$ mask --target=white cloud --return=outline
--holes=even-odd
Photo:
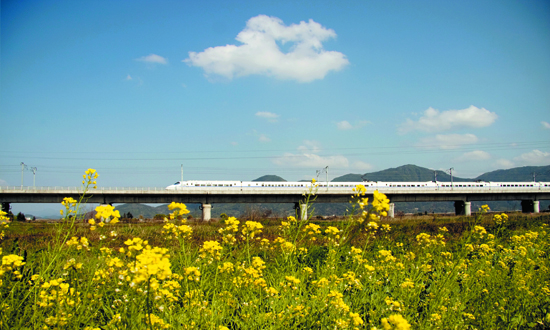
[[[348,122],[349,121],[343,120],[345,121],[337,122],[336,125],[339,130],[347,130],[358,129],[368,124],[369,122],[370,121],[362,120],[357,122],[353,125]]]
[[[349,130],[353,129],[353,126],[347,121],[344,121],[336,123],[338,129],[341,130]]]
[[[474,150],[476,151],[467,152],[455,159],[455,161],[462,162],[477,161],[481,161],[491,159],[491,155],[488,153],[484,151],[478,150]]]
[[[271,139],[264,134],[260,134],[258,138],[259,141],[262,142],[271,142]]]
[[[126,80],[132,80],[132,78],[130,74],[128,74],[126,78]]]
[[[538,150],[533,150],[533,151],[526,153],[514,158],[514,162],[523,165],[546,165],[550,164],[550,152],[545,152]]]
[[[323,79],[328,72],[340,70],[349,63],[344,54],[334,51],[327,51],[323,49],[322,42],[328,39],[336,37],[336,33],[331,29],[327,29],[318,23],[311,20],[287,26],[279,18],[260,15],[248,20],[245,29],[238,34],[236,38],[242,45],[229,45],[206,48],[203,52],[189,52],[189,58],[182,60],[190,65],[203,68],[206,75],[218,75],[230,79],[237,77],[256,74],[270,76],[280,79],[287,79],[302,82],[310,82],[317,79]],[[287,53],[281,51],[280,45],[287,47],[287,43],[292,45]]]
[[[501,168],[505,169],[509,168],[514,167],[514,163],[512,161],[505,159],[498,159],[495,163],[495,165]]]
[[[356,161],[352,163],[351,168],[359,170],[369,170],[373,169],[373,166],[371,164],[360,161]]]
[[[287,167],[317,168],[321,168],[326,166],[333,167],[349,167],[349,162],[347,158],[343,156],[338,155],[325,157],[314,154],[309,153],[295,154],[290,153],[286,153],[280,157],[273,160],[275,164]]]
[[[304,145],[298,147],[297,149],[302,152],[305,153],[318,153],[321,151],[321,147],[320,142],[319,142],[315,140],[304,140],[303,143]]]
[[[411,131],[436,132],[447,131],[462,128],[477,128],[486,127],[492,124],[498,117],[495,112],[491,112],[483,108],[478,108],[472,105],[469,108],[460,110],[450,110],[441,112],[430,107],[425,111],[418,121],[415,121],[408,119],[397,128],[400,133],[407,133]]]
[[[233,146],[237,146],[238,144],[239,143],[234,141],[229,143]]]
[[[543,127],[543,128],[548,129],[550,129],[550,123],[543,121],[541,123]]]
[[[8,185],[6,181],[1,179],[0,180],[0,186],[7,186]]]
[[[452,149],[455,149],[463,145],[473,144],[477,143],[478,139],[475,135],[471,134],[449,134],[445,135],[441,134],[436,135],[431,137],[426,137],[419,140],[419,143],[416,144],[417,147],[426,148]]]
[[[316,154],[321,151],[319,142],[312,140],[305,140],[303,145],[297,148],[299,152],[298,154],[286,153],[280,157],[273,159],[273,163],[277,165],[288,167],[315,168],[321,168],[327,166],[332,167],[345,168],[349,167],[349,162],[347,158],[341,155],[329,156],[320,156]]]
[[[166,65],[168,63],[167,59],[161,56],[154,54],[149,54],[151,55],[141,57],[135,60],[149,63],[154,63]]]
[[[273,123],[278,121],[278,119],[279,115],[274,113],[268,112],[258,112],[255,114],[258,118],[259,117],[269,120],[268,121]]]

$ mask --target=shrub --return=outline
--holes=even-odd
[[[19,212],[16,217],[16,221],[25,221],[26,219],[24,214],[20,212]]]

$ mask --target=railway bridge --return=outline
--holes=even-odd
[[[127,188],[116,187],[92,189],[86,194],[87,202],[103,204],[124,203],[169,203],[173,202],[201,204],[202,218],[206,221],[210,220],[212,204],[219,203],[294,203],[296,208],[300,210],[301,219],[307,218],[307,206],[305,202],[308,190],[284,187],[243,188],[221,187],[201,187],[174,191],[163,188]],[[521,201],[522,212],[539,213],[539,200],[550,200],[550,189],[536,189],[524,187],[501,189],[497,188],[485,189],[465,187],[441,190],[421,187],[410,189],[393,188],[379,189],[382,193],[386,194],[390,201],[390,210],[387,215],[394,218],[394,202],[431,202],[454,201],[456,215],[471,215],[471,201]],[[0,202],[4,211],[9,210],[9,203],[59,203],[66,197],[71,197],[77,200],[82,194],[82,187],[0,187]],[[352,188],[319,188],[314,193],[314,203],[347,203],[353,193]],[[372,191],[367,190],[366,196],[372,200]]]

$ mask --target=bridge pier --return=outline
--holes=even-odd
[[[460,215],[471,216],[471,202],[459,201],[455,201],[454,204],[455,209],[455,213],[456,215]]]
[[[389,211],[387,212],[387,216],[393,219],[395,216],[395,203],[389,203]]]
[[[1,210],[4,212],[9,213],[10,209],[10,203],[8,202],[2,202],[1,205]]]
[[[540,213],[540,203],[539,201],[529,200],[523,200],[521,201],[522,211],[524,213]]]
[[[296,202],[294,207],[296,211],[300,210],[299,211],[298,215],[300,220],[307,220],[308,216],[307,211],[307,204],[297,203]]]
[[[210,204],[202,204],[200,208],[202,209],[202,221],[206,221],[207,222],[211,220],[211,213],[212,205]]]

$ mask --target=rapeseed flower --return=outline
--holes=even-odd
[[[262,232],[263,225],[261,223],[253,221],[247,221],[243,227],[242,230],[242,235],[245,237],[254,238],[254,236]]]
[[[205,241],[199,252],[200,252],[200,257],[204,259],[205,259],[210,256],[210,261],[208,262],[212,262],[215,258],[215,260],[219,260],[221,256],[221,250],[223,250],[222,246],[216,241]]]
[[[190,213],[185,204],[181,203],[172,202],[172,203],[168,205],[168,209],[171,210],[176,210],[170,214],[170,218],[171,220],[176,219],[183,216],[184,215]],[[183,218],[182,221],[186,221]]]
[[[383,326],[385,330],[407,330],[411,329],[411,326],[405,318],[400,314],[395,314],[391,315],[387,318],[383,318],[381,321]]]

